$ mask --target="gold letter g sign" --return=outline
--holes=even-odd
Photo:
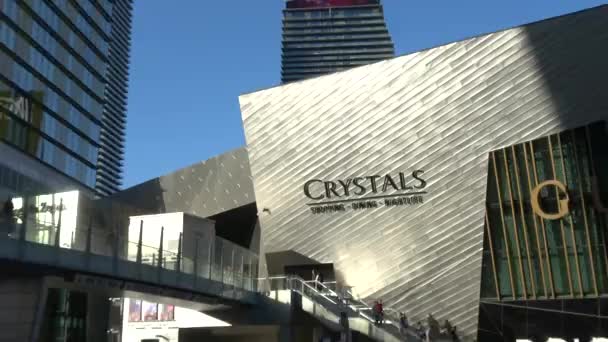
[[[545,219],[552,220],[556,220],[561,218],[568,214],[569,210],[569,198],[566,186],[562,183],[556,180],[547,180],[537,185],[533,190],[531,196],[531,202],[533,210],[536,214]],[[558,204],[558,213],[546,213],[541,207],[539,201],[539,194],[543,187],[553,185],[566,194],[566,199],[559,199]]]

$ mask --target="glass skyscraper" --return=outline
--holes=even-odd
[[[128,73],[129,43],[132,0],[71,1],[67,0],[1,0],[0,55],[0,187],[12,193],[23,191],[52,191],[71,182],[80,188],[103,195],[116,190],[120,181],[124,139],[126,88]]]
[[[394,46],[385,23],[382,7],[379,0],[287,0],[283,21],[282,62],[282,82],[287,83],[334,72],[383,60],[394,56]]]

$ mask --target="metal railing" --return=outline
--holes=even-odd
[[[127,230],[122,231],[110,228],[100,229],[90,224],[86,227],[78,226],[74,222],[66,223],[59,214],[55,222],[35,221],[33,217],[28,218],[16,217],[12,220],[0,219],[0,237],[83,252],[89,254],[109,257],[187,274],[220,282],[235,288],[253,292],[257,291],[258,266],[258,256],[247,249],[216,236],[208,237],[197,236],[184,241],[183,231],[179,233],[178,238],[170,241],[165,237],[168,230],[162,227],[159,236],[151,237],[147,235],[144,243],[144,225],[142,221],[136,234]],[[171,244],[173,248],[167,248]]]

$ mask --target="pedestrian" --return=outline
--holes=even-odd
[[[12,200],[13,199],[9,196],[4,204],[2,212],[3,220],[5,224],[6,233],[9,234],[13,233],[14,227],[14,206]]]
[[[409,326],[409,324],[406,316],[405,313],[401,312],[400,315],[400,331],[402,334],[406,334],[407,329]]]
[[[381,313],[382,309],[381,308],[381,303],[380,305],[379,301],[375,301],[375,303],[373,307],[372,308],[374,320],[376,325],[380,325],[381,319]]]
[[[342,293],[342,300],[344,305],[348,306],[349,304],[350,297],[351,297],[349,292],[348,287],[344,286],[341,291]]]
[[[342,311],[341,310],[340,317],[340,324],[343,329],[348,329],[349,327],[348,318],[346,312]]]
[[[450,336],[452,332],[452,327],[448,320],[446,319],[444,322],[443,329],[444,333],[448,336]]]
[[[323,273],[319,273],[317,279],[317,287],[318,291],[322,292],[323,290],[323,286],[324,278]]]
[[[383,324],[384,322],[384,318],[383,305],[382,300],[378,300],[378,308],[379,324]]]
[[[459,342],[460,340],[457,333],[457,328],[458,327],[454,326],[451,331],[451,335],[452,339],[453,342]]]
[[[434,318],[432,314],[429,314],[427,318],[427,340],[429,341],[434,340],[440,337],[440,329],[438,321]]]
[[[416,326],[416,331],[421,341],[423,341],[426,339],[426,335],[425,330],[421,322],[419,321]]]
[[[348,319],[347,313],[343,311],[340,314],[340,324],[342,328],[341,335],[341,342],[351,342],[352,338],[351,337]]]

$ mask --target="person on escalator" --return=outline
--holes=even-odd
[[[382,302],[379,300],[375,302],[375,304],[372,309],[373,311],[375,323],[377,325],[379,325],[383,323],[383,309]]]
[[[452,331],[452,327],[449,321],[446,319],[444,322],[443,329],[443,333],[447,336],[451,336]]]
[[[400,315],[400,331],[402,334],[406,334],[407,328],[409,327],[409,323],[405,313],[401,312]]]
[[[439,323],[432,314],[429,314],[427,318],[427,333],[426,333],[428,341],[432,341],[439,338],[441,332]]]
[[[323,285],[322,285],[324,281],[323,273],[319,273],[316,285],[317,285],[317,290],[321,292],[323,291]]]
[[[377,325],[379,325],[380,321],[379,308],[379,302],[377,301],[375,301],[373,306],[372,309],[372,314],[374,319],[374,323]]]
[[[342,342],[350,342],[352,341],[352,337],[350,331],[347,313],[343,311],[340,314],[340,324],[342,328],[340,340]]]
[[[421,322],[419,321],[416,326],[416,330],[419,338],[421,339],[419,340],[425,341],[426,339],[426,333],[424,328]]]
[[[451,331],[451,335],[452,339],[453,342],[460,342],[460,339],[457,332],[457,328],[458,327],[454,326]]]

